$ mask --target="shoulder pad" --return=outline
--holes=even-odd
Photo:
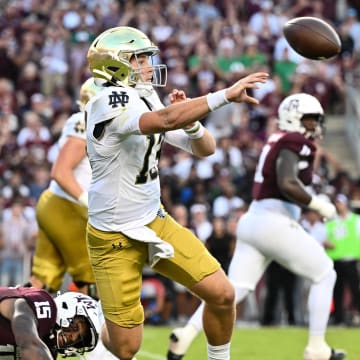
[[[127,107],[129,103],[132,99],[138,100],[139,97],[135,89],[128,87],[116,87],[112,86],[103,89],[96,97],[92,98],[86,106],[85,110],[91,115],[92,120],[91,122],[95,124],[111,119],[121,114]]]

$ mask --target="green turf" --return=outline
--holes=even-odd
[[[233,335],[232,344],[231,356],[233,360],[302,360],[302,355],[307,339],[307,328],[270,328],[236,328]],[[166,327],[154,327],[146,326],[144,334],[142,347],[138,355],[136,356],[137,360],[166,360],[166,355],[168,343],[168,337],[172,328]],[[345,349],[348,354],[345,360],[360,360],[360,328],[330,328],[327,333],[327,339],[329,344],[334,347]],[[184,360],[204,360],[207,358],[206,353],[206,344],[204,335],[200,334],[195,340],[191,346]]]

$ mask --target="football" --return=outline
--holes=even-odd
[[[340,53],[341,49],[341,41],[339,36],[330,24],[321,19],[313,17],[299,17],[288,20],[283,26],[283,33],[290,46],[299,54],[306,58],[314,60],[322,60],[331,58]]]

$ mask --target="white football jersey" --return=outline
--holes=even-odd
[[[142,135],[139,128],[139,119],[143,113],[163,107],[156,93],[144,100],[139,95],[135,88],[127,87],[107,87],[89,101],[86,107],[87,117],[86,131],[87,135],[87,150],[92,169],[92,180],[89,191],[89,221],[91,225],[100,230],[107,231],[124,231],[148,224],[154,219],[160,207],[160,188],[158,164],[161,146],[166,134]],[[173,131],[168,141],[176,146],[191,151],[188,138],[181,129],[180,131]]]
[[[68,138],[72,136],[81,139],[86,143],[85,120],[85,115],[83,112],[79,112],[72,115],[66,122],[62,130],[61,136],[58,141],[59,149],[65,144]],[[74,170],[74,175],[77,181],[80,185],[84,191],[87,191],[90,185],[91,177],[91,169],[89,161],[86,155],[80,162]],[[74,202],[78,202],[74,198],[61,188],[59,184],[53,179],[50,183],[49,189],[58,196]]]

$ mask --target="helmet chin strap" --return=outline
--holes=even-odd
[[[153,85],[150,83],[144,83],[140,82],[142,83],[137,83],[135,84],[135,88],[138,92],[140,96],[141,97],[148,97],[152,95],[154,91]],[[124,85],[120,82],[121,81],[114,78],[114,77],[107,73],[103,71],[97,69],[93,69],[93,72],[94,76],[97,75],[101,78],[105,79],[109,82],[115,85]]]
[[[93,74],[96,79],[96,75],[98,75],[101,79],[105,79],[106,81],[111,83],[115,85],[122,85],[120,81],[121,80],[119,80],[115,78],[111,75],[104,71],[99,70],[97,69],[93,69]]]

